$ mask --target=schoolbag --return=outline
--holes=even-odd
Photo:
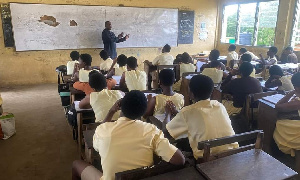
[[[76,140],[77,140],[78,136],[77,129],[77,113],[75,107],[71,106],[70,106],[67,112],[67,118],[68,122],[72,128],[73,139]]]

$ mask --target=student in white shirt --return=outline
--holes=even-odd
[[[285,91],[290,91],[294,90],[293,84],[292,84],[291,79],[292,77],[290,76],[286,76],[284,75],[282,70],[280,66],[276,65],[273,65],[269,70],[270,78],[266,81],[265,86],[267,88],[271,88],[278,87],[278,90]]]
[[[104,74],[106,74],[109,70],[111,67],[113,63],[113,60],[110,58],[109,57],[108,53],[104,50],[102,50],[99,55],[100,55],[100,56],[103,60],[103,61],[100,65],[100,71]],[[114,66],[117,67],[117,66],[118,65]]]
[[[251,60],[258,60],[259,58],[251,52],[249,50],[248,52],[246,48],[241,48],[239,51],[239,55],[242,56],[244,54],[249,54],[251,56]]]
[[[127,72],[127,56],[126,56],[123,54],[121,54],[121,56],[120,54],[116,60],[118,62],[115,62],[115,59],[110,69],[111,69],[107,74],[107,78],[109,78],[113,76],[122,76],[122,75],[126,70]],[[116,63],[117,63],[119,67],[114,67],[116,68],[112,67]]]
[[[174,59],[174,58],[170,53],[171,48],[170,45],[166,44],[163,48],[162,50],[162,54],[158,56],[154,59],[152,63],[154,66],[161,65],[173,65]]]
[[[203,156],[203,151],[198,150],[197,146],[199,142],[212,139],[219,138],[227,136],[231,136],[235,134],[231,124],[231,121],[227,112],[225,108],[222,104],[215,100],[210,100],[210,97],[213,91],[214,85],[212,79],[207,76],[201,75],[197,75],[192,77],[189,84],[190,94],[191,99],[196,103],[182,108],[179,113],[172,102],[168,102],[166,106],[166,117],[163,123],[163,130],[166,137],[171,137],[175,139],[183,135],[187,134],[189,141],[190,147],[192,148],[195,159]],[[236,148],[238,147],[238,144],[235,143],[226,145],[213,148],[211,152],[213,154],[226,150]],[[172,116],[176,116],[172,120],[171,119]]]
[[[75,64],[76,64],[80,63],[78,62],[79,56],[80,55],[78,51],[72,51],[70,54],[70,59],[71,57],[72,61],[68,61],[67,66],[67,75],[72,75],[74,71]]]
[[[221,63],[219,61],[213,60],[215,61],[211,61],[210,66],[210,68],[205,68],[202,73],[202,74],[207,76],[211,78],[215,84],[221,83],[224,73],[225,72],[221,70]]]
[[[268,53],[267,51],[268,59],[264,59],[262,55],[261,53],[260,55],[261,59],[260,60],[263,65],[275,65],[277,64],[277,60],[276,55],[278,51],[278,50],[275,46],[271,46],[273,47],[270,47]]]
[[[236,66],[238,65],[236,64],[238,63],[234,62],[238,60],[238,54],[234,51],[236,50],[236,46],[232,44],[228,47],[228,52],[229,52],[227,56],[227,67],[231,67],[232,68]]]

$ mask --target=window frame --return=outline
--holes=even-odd
[[[290,41],[289,45],[294,48],[295,48],[296,43],[295,42],[297,32],[298,28],[298,24],[300,19],[300,0],[296,0],[295,2],[294,13],[293,17],[292,28],[290,37]],[[294,50],[296,51],[300,51],[300,50]]]
[[[225,26],[225,15],[225,7],[231,5],[238,5],[237,14],[236,33],[235,38],[235,42],[234,44],[237,45],[249,47],[259,47],[266,48],[270,47],[271,46],[260,45],[258,46],[257,44],[259,25],[259,14],[260,10],[259,5],[261,2],[267,2],[276,1],[274,0],[259,0],[253,1],[249,0],[249,1],[237,3],[229,3],[223,4],[222,11],[221,16],[222,14],[222,24],[220,43],[223,44],[231,44],[233,43],[227,43],[222,40],[226,39],[226,33],[224,33],[224,28],[227,28],[227,26]],[[236,43],[239,42],[240,22],[240,5],[243,4],[248,4],[250,3],[256,3],[256,10],[255,15],[254,30],[251,45],[246,45]],[[274,45],[276,42],[276,34],[278,22],[279,10],[280,4],[280,0],[278,0],[279,2],[277,13],[277,18],[276,23],[275,30]],[[300,0],[296,0],[296,3],[299,2],[299,14],[300,12]]]

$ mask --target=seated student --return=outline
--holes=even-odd
[[[247,62],[251,63],[252,58],[250,54],[243,54],[240,59],[239,65],[240,63],[240,66],[243,62]],[[256,76],[255,77],[256,71],[254,67],[253,70],[251,74],[250,73],[250,77],[251,77],[255,78]]]
[[[274,139],[277,144],[279,149],[283,152],[287,154],[291,154],[291,156],[295,156],[295,150],[300,150],[300,117],[297,117],[296,116],[295,120],[286,119],[282,120],[277,120],[276,124],[276,128],[273,135]],[[299,72],[295,74],[294,74],[291,80],[295,90],[289,93],[277,103],[275,107],[278,112],[287,112],[298,111],[300,116],[300,74]]]
[[[197,146],[199,142],[211,139],[234,135],[235,133],[231,125],[231,121],[223,105],[217,101],[209,99],[213,91],[214,85],[213,81],[209,77],[202,75],[197,75],[192,77],[189,86],[191,99],[196,103],[185,107],[179,112],[177,112],[172,102],[168,102],[166,106],[166,117],[163,123],[163,127],[164,133],[167,137],[171,137],[175,139],[183,135],[188,135],[189,143],[191,148],[192,148],[195,159],[203,156],[203,151],[198,150]],[[239,144],[233,143],[235,144],[231,144],[213,148],[211,153],[214,154],[228,149],[237,148]],[[175,116],[171,121],[171,116],[175,115]]]
[[[0,114],[1,116],[3,112],[2,103],[3,105],[3,100],[1,96],[1,93],[0,96]]]
[[[278,49],[276,47],[272,46],[271,48],[270,46],[268,53],[267,51],[268,59],[264,59],[261,53],[260,56],[261,58],[260,61],[263,65],[275,65],[277,64],[277,60],[276,55],[278,51]]]
[[[288,63],[292,63],[296,64],[298,63],[298,59],[295,53],[294,52],[292,47],[286,47],[282,54],[280,58],[280,62],[283,64]]]
[[[237,66],[237,63],[233,61],[237,61],[238,59],[238,54],[234,51],[236,50],[236,46],[233,44],[231,44],[228,48],[228,52],[229,52],[227,56],[227,67],[232,67],[230,68],[235,67]]]
[[[152,63],[154,66],[161,65],[173,65],[174,59],[174,58],[170,53],[171,48],[170,45],[166,44],[163,48],[162,50],[162,54],[158,56],[154,59]]]
[[[242,56],[244,54],[249,54],[251,56],[251,60],[258,60],[259,58],[251,52],[249,50],[248,52],[246,48],[241,48],[239,51],[239,55]]]
[[[126,56],[123,54],[122,54],[118,56],[117,61],[118,67],[113,67],[115,62],[112,64],[111,69],[107,74],[107,78],[114,76],[122,76],[122,75],[126,70],[127,72],[127,66],[126,68],[127,62],[127,56]]]
[[[91,88],[93,88],[94,92],[92,92],[83,99],[81,100],[79,104],[79,108],[83,109],[87,109],[92,108],[95,114],[96,119],[95,122],[102,122],[105,118],[107,114],[110,109],[115,103],[117,101],[122,98],[123,98],[124,94],[124,93],[118,90],[108,90],[107,87],[106,79],[102,74],[97,71],[91,71],[89,77],[89,84]],[[118,119],[119,115],[119,111],[118,113],[115,113],[114,120]]]
[[[71,57],[72,61],[68,61],[67,66],[67,75],[72,75],[74,70],[75,64],[80,62],[78,62],[79,56],[79,52],[77,51],[72,51],[70,54],[70,59]]]
[[[137,64],[137,59],[134,57],[130,57],[128,58],[127,59],[127,71],[123,73],[120,82],[120,87],[123,91],[140,90],[146,90],[147,88],[147,74],[143,71],[137,70],[138,65]]]
[[[154,116],[159,119],[161,120],[161,116],[163,121],[165,114],[165,110],[166,102],[168,101],[172,101],[178,111],[184,106],[184,98],[181,94],[173,92],[172,87],[174,83],[175,79],[175,74],[173,70],[169,69],[162,69],[159,74],[160,86],[162,89],[163,94],[159,94],[154,97],[150,96],[148,96],[148,103],[147,110],[143,117],[146,119],[150,116]]]
[[[186,52],[184,52],[181,57],[181,62],[179,66],[180,70],[180,78],[181,78],[183,73],[190,72],[195,72],[196,70],[196,66],[193,64],[192,59],[188,53]],[[173,86],[174,91],[180,92],[178,91],[180,91],[181,83],[182,79],[180,79],[180,80],[176,82]]]
[[[113,60],[111,58],[110,59],[108,54],[107,51],[103,50],[102,50],[99,55],[100,55],[100,56],[103,60],[102,64],[101,62],[100,65],[100,71],[104,74],[106,74],[109,70],[111,67],[113,63]],[[117,67],[117,66],[118,65],[114,66]]]
[[[173,64],[178,64],[182,63],[182,54],[178,54],[176,57],[176,58],[173,62]]]
[[[218,61],[220,54],[219,50],[215,49],[211,51],[209,55],[209,61]],[[200,69],[200,71],[202,71],[206,68],[210,68],[210,63],[208,64],[204,64]],[[223,70],[223,72],[226,68],[224,64],[222,62],[221,65],[221,70]]]
[[[266,81],[265,86],[267,88],[271,88],[278,87],[278,90],[285,91],[289,91],[294,90],[294,88],[291,81],[291,76],[284,76],[283,72],[280,66],[274,65],[269,69],[270,78]]]
[[[224,73],[225,72],[221,70],[221,63],[218,61],[214,61],[216,60],[212,61],[211,60],[210,67],[211,68],[205,68],[202,73],[202,74],[207,76],[211,78],[213,80],[214,84],[216,84],[221,83]]]
[[[175,165],[183,165],[185,160],[183,154],[165,138],[163,132],[154,125],[137,120],[140,117],[145,113],[147,106],[147,100],[143,92],[137,91],[132,91],[127,93],[123,99],[115,104],[110,110],[105,120],[106,123],[99,125],[96,130],[93,139],[93,146],[96,151],[98,151],[101,158],[101,163],[103,172],[101,172],[91,165],[81,160],[74,161],[72,169],[72,179],[97,180],[115,180],[115,173],[153,165],[153,157],[154,153],[161,157],[163,160]],[[120,108],[125,117],[120,117],[116,122],[110,122],[111,118]]]
[[[256,78],[250,77],[250,75],[253,71],[253,65],[248,62],[244,62],[240,65],[239,69],[239,73],[241,76],[241,78],[237,78],[233,79],[232,77],[236,75],[237,71],[235,70],[231,71],[222,84],[221,88],[223,93],[231,94],[233,97],[233,101],[224,101],[223,103],[225,106],[229,115],[238,114],[240,113],[245,101],[248,94],[258,93],[262,92],[262,88],[260,82]]]
[[[89,82],[89,74],[92,70],[91,66],[92,58],[89,54],[81,54],[79,58],[79,63],[76,65],[75,66],[73,76],[73,82],[76,82],[72,85],[75,89],[83,91],[87,95],[88,95],[92,92],[94,92],[94,91],[90,86],[88,82]],[[107,79],[108,90],[109,89],[110,89],[116,85],[116,81],[112,79]]]

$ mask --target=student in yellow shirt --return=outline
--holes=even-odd
[[[207,76],[211,78],[213,80],[214,84],[222,83],[221,82],[224,75],[225,78],[227,74],[223,71],[221,69],[221,62],[214,60],[215,61],[211,61],[210,66],[210,68],[205,68],[202,73],[202,74]]]
[[[238,59],[238,54],[234,51],[236,50],[236,46],[233,44],[231,44],[228,48],[227,63],[227,67],[228,67],[232,68],[237,66],[237,62],[236,62]]]
[[[121,78],[120,81],[120,88],[124,91],[138,90],[142,91],[147,89],[147,76],[146,72],[138,70],[137,69],[138,65],[137,64],[137,59],[134,57],[130,57],[128,58],[127,59],[127,71],[123,73]]]
[[[123,54],[122,54],[118,56],[117,60],[118,61],[113,63],[110,69],[111,69],[107,74],[107,78],[109,78],[113,76],[122,76],[123,72],[127,71],[127,57]],[[114,64],[117,63],[118,65],[119,66],[114,68]]]
[[[68,61],[67,66],[67,75],[72,75],[74,71],[75,64],[78,63],[79,63],[78,60],[80,55],[78,51],[72,51],[70,54],[70,59],[71,57],[72,61]]]
[[[160,156],[163,160],[175,165],[183,165],[185,161],[183,154],[165,138],[163,132],[154,125],[137,120],[140,117],[145,113],[147,106],[147,100],[144,93],[135,90],[126,94],[124,98],[116,103],[110,110],[103,124],[99,125],[96,130],[93,139],[93,147],[99,154],[101,158],[102,172],[101,172],[93,166],[83,161],[79,160],[73,162],[72,173],[72,179],[74,180],[78,179],[91,180],[115,180],[115,173],[153,165],[153,154]],[[115,112],[121,110],[125,117],[121,117],[116,121],[111,123],[111,117],[113,117]]]
[[[174,104],[172,102],[168,102],[166,106],[166,117],[163,123],[163,127],[164,133],[167,137],[171,137],[175,139],[182,135],[187,134],[189,141],[191,149],[192,148],[195,159],[203,156],[203,151],[198,150],[197,146],[199,142],[212,139],[219,138],[227,136],[231,136],[235,134],[235,133],[231,125],[231,121],[227,112],[225,108],[222,104],[215,100],[210,100],[210,97],[213,91],[214,85],[212,79],[207,76],[201,75],[197,75],[192,77],[189,84],[190,92],[190,97],[195,103],[191,105],[184,107],[179,113],[175,108]],[[238,144],[233,143],[235,144],[231,144],[213,148],[211,152],[213,154],[229,149],[238,147]],[[172,119],[171,118],[172,116],[176,116]]]
[[[107,52],[108,51],[102,50],[99,55],[100,55],[100,56],[103,60],[103,61],[100,65],[100,70],[103,74],[107,74],[113,63],[113,61],[109,56]],[[117,66],[118,65],[114,66],[117,67]]]
[[[108,90],[107,88],[107,84],[106,79],[102,74],[97,71],[93,71],[91,73],[90,71],[89,82],[90,87],[95,91],[90,93],[90,95],[86,95],[86,97],[80,101],[79,106],[79,108],[83,109],[87,109],[92,108],[95,114],[96,119],[95,122],[102,122],[106,116],[109,110],[114,104],[117,101],[122,98],[123,98],[124,94],[124,93],[118,90]],[[119,115],[117,112],[113,118],[114,120],[118,119]]]
[[[289,75],[284,75],[282,70],[280,66],[276,65],[272,65],[269,70],[270,78],[266,81],[265,86],[267,88],[273,88],[278,87],[278,90],[283,91],[290,91],[294,90],[293,84],[292,84],[291,80],[291,76]]]
[[[296,116],[295,120],[287,119],[282,120],[278,120],[276,123],[276,128],[273,135],[274,139],[277,144],[279,149],[283,152],[287,154],[291,154],[291,156],[295,156],[295,150],[300,150],[300,117],[297,117]],[[298,73],[294,74],[291,80],[295,90],[289,93],[277,103],[275,107],[278,112],[287,112],[298,111],[299,116],[300,116],[300,73],[298,72]]]
[[[150,116],[154,116],[162,121],[165,117],[165,110],[166,102],[168,101],[172,101],[178,111],[184,106],[184,98],[182,94],[176,93],[172,90],[172,85],[174,84],[175,78],[175,74],[173,70],[169,69],[162,69],[159,74],[160,86],[162,89],[163,94],[159,94],[154,97],[151,96],[153,95],[148,95],[148,103],[147,110],[143,117],[146,119],[146,118]]]

